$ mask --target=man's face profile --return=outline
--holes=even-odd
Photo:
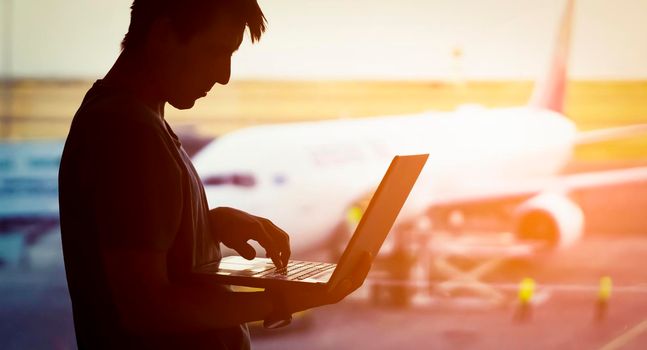
[[[229,82],[231,70],[231,57],[233,53],[240,45],[243,37],[245,26],[234,22],[226,18],[220,17],[212,21],[192,36],[184,40],[180,39],[167,21],[162,20],[158,23],[158,27],[152,33],[159,36],[152,45],[156,53],[153,57],[157,57],[158,61],[156,65],[159,86],[166,100],[174,107],[180,109],[188,109],[192,107],[197,99],[206,96],[207,92],[217,83],[224,85]]]

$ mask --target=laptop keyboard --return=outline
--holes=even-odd
[[[287,266],[282,268],[272,267],[254,274],[254,277],[269,278],[277,278],[291,280],[302,280],[327,271],[332,270],[336,267],[336,264],[316,262],[289,261]]]

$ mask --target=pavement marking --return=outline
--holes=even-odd
[[[626,332],[615,338],[605,345],[599,349],[601,350],[613,350],[618,349],[629,343],[629,342],[642,333],[647,330],[647,318],[641,322],[630,329]]]
[[[574,284],[560,283],[554,284],[546,283],[535,288],[538,290],[544,290],[552,292],[577,292],[592,293],[592,296],[599,292],[599,286],[594,284]],[[370,284],[377,284],[387,286],[407,286],[413,288],[428,288],[441,284],[442,282],[433,283],[425,280],[414,280],[412,279],[406,280],[387,278],[367,278],[366,281]],[[647,284],[641,283],[642,284],[612,286],[614,295],[627,293],[630,294],[647,294]],[[517,292],[519,289],[519,283],[488,283],[488,285],[499,290]]]

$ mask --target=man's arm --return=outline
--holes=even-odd
[[[235,326],[245,322],[263,320],[272,310],[272,303],[264,292],[233,292],[221,287],[205,285],[175,285],[170,283],[167,277],[166,262],[166,253],[158,251],[105,249],[102,254],[106,276],[123,325],[127,329],[135,333],[174,332],[195,332]]]
[[[154,251],[120,250],[103,250],[102,255],[107,277],[123,326],[133,332],[138,333],[173,332],[193,332],[234,326],[247,322],[261,320],[278,315],[283,316],[310,308],[338,302],[361,286],[371,266],[371,256],[367,253],[360,261],[353,275],[339,285],[335,290],[329,291],[324,289],[314,290],[310,288],[290,288],[272,291],[273,299],[264,292],[234,292],[217,285],[198,284],[183,286],[170,284],[167,277],[165,253]],[[278,292],[280,301],[276,304]]]

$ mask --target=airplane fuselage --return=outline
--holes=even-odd
[[[488,186],[500,186],[505,183],[553,175],[558,172],[571,157],[576,131],[574,124],[560,114],[552,111],[521,107],[502,109],[462,108],[455,112],[440,113],[434,112],[411,115],[259,126],[240,130],[219,138],[196,155],[194,163],[205,184],[210,206],[231,206],[271,219],[293,236],[294,250],[306,249],[322,242],[344,216],[350,204],[373,192],[395,154],[430,153],[429,160],[399,218],[403,220],[417,214],[434,203],[459,199],[463,195],[487,190]],[[252,180],[241,184],[220,181],[211,185],[209,179],[231,178],[240,175]]]

